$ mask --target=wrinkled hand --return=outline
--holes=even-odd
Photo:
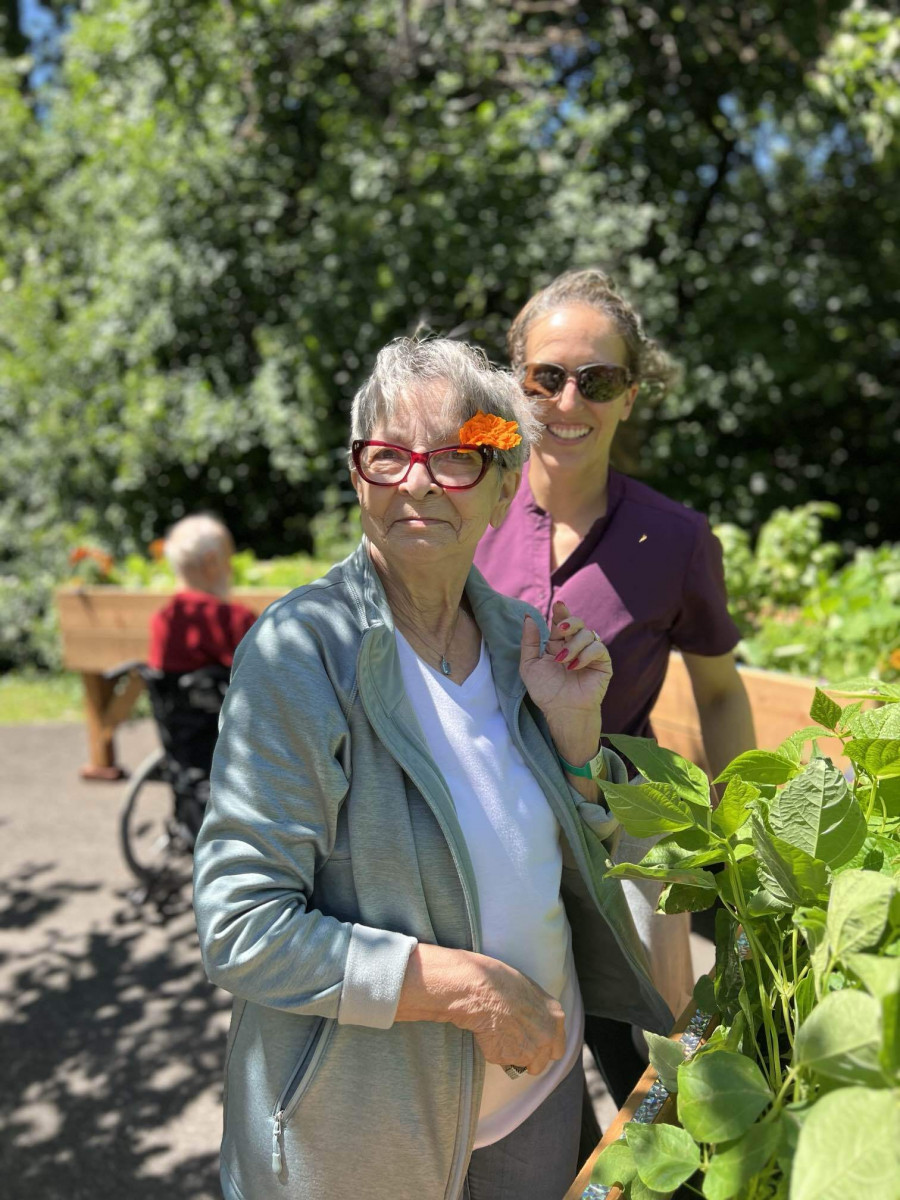
[[[485,959],[480,984],[473,994],[463,1019],[456,1019],[456,1023],[474,1033],[476,1041],[487,1062],[507,1066],[525,1066],[531,1075],[538,1075],[552,1062],[563,1058],[566,1044],[564,1014],[561,1005],[530,978],[499,960]]]
[[[524,621],[521,645],[520,672],[530,697],[546,718],[558,750],[571,761],[577,761],[567,751],[580,756],[583,749],[588,758],[596,752],[601,730],[601,704],[613,675],[609,652],[593,631],[585,628],[584,622],[571,614],[564,603],[558,601],[553,608],[550,636],[544,654],[540,653],[539,627],[528,617]]]

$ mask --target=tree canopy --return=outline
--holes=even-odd
[[[25,654],[25,634],[74,540],[89,537],[118,553],[146,544],[185,510],[215,509],[260,556],[310,547],[316,516],[346,501],[346,420],[352,393],[386,340],[421,327],[475,341],[503,362],[505,325],[534,288],[570,265],[603,264],[635,299],[649,329],[683,365],[683,382],[662,405],[644,405],[643,446],[634,467],[649,483],[718,517],[755,527],[779,504],[831,499],[842,509],[838,533],[855,542],[900,536],[893,463],[898,454],[898,211],[894,200],[900,87],[895,66],[900,24],[885,8],[823,0],[690,5],[579,0],[224,0],[98,0],[69,12],[55,71],[36,89],[6,7],[0,18],[0,339],[0,666]]]

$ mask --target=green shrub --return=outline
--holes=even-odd
[[[715,529],[723,545],[730,610],[744,636],[737,653],[748,665],[831,679],[865,674],[887,680],[900,679],[900,544],[857,549],[851,561],[835,570],[841,547],[822,538],[823,519],[837,515],[833,505],[813,502],[790,510],[778,509],[761,529],[753,549],[747,532],[731,524]]]

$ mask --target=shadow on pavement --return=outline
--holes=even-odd
[[[222,1010],[228,1000],[208,983],[202,971],[190,907],[172,916],[163,929],[147,930],[153,916],[108,891],[106,919],[75,939],[49,927],[48,917],[72,898],[72,892],[96,890],[96,886],[44,881],[54,863],[25,864],[0,890],[0,914],[7,929],[40,924],[40,936],[5,956],[2,1004],[11,1017],[0,1024],[0,1060],[5,1065],[0,1093],[0,1123],[5,1131],[0,1157],[0,1196],[44,1200],[123,1200],[184,1200],[219,1196],[217,1156],[209,1144],[207,1121],[194,1154],[190,1144],[191,1108],[211,1088],[218,1102],[222,1063]],[[148,954],[147,932],[155,944]]]

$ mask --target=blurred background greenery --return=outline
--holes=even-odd
[[[886,6],[825,0],[685,4],[557,0],[209,0],[97,0],[51,4],[5,0],[0,22],[0,669],[57,663],[50,592],[68,573],[68,551],[86,541],[121,559],[144,550],[184,511],[215,510],[258,558],[313,552],[328,558],[347,542],[346,420],[352,393],[384,341],[420,327],[473,340],[504,362],[504,328],[530,292],[566,267],[597,262],[613,272],[684,369],[678,389],[659,405],[648,399],[625,465],[649,483],[729,524],[730,573],[737,613],[765,604],[771,578],[745,567],[756,534],[777,508],[823,502],[832,546],[788,606],[796,614],[819,587],[809,625],[822,627],[825,582],[852,568],[845,587],[883,603],[896,576],[896,552],[854,550],[900,539],[896,465],[900,448],[900,213],[897,198],[900,22]],[[872,638],[889,658],[900,628],[888,609]],[[769,650],[806,644],[789,633]]]

